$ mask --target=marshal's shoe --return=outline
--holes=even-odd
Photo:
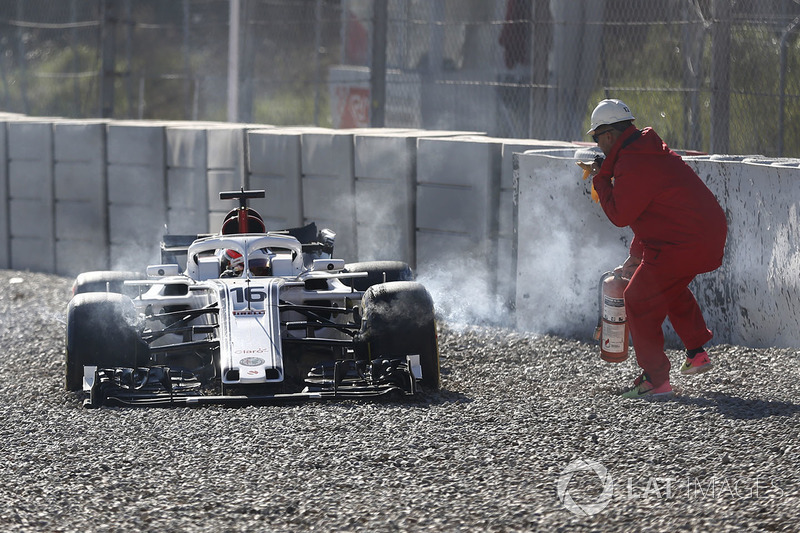
[[[672,396],[673,392],[672,388],[668,380],[656,387],[649,380],[646,374],[643,374],[634,381],[634,386],[622,393],[622,397],[631,399],[635,399],[647,397],[651,397],[655,398],[659,397],[663,398]]]
[[[712,369],[713,365],[706,351],[702,351],[691,357],[687,357],[680,370],[681,374],[688,375],[702,373]]]

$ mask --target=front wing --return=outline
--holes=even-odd
[[[301,390],[294,392],[285,392],[265,387],[241,386],[229,395],[222,384],[222,391],[209,389],[190,372],[173,370],[164,366],[133,368],[116,367],[112,368],[84,367],[84,380],[83,389],[88,395],[84,402],[85,407],[94,408],[106,405],[139,406],[247,405],[252,404],[271,404],[297,402],[312,400],[336,400],[374,398],[393,396],[411,396],[417,393],[417,380],[422,374],[418,355],[409,355],[402,359],[377,359],[372,361],[340,360],[317,366],[310,371]]]

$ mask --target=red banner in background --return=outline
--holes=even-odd
[[[336,117],[338,117],[338,123],[335,127],[342,128],[353,128],[368,127],[370,124],[370,91],[368,88],[348,86],[340,86],[335,88],[336,98]]]

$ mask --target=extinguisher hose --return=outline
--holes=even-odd
[[[605,279],[609,276],[614,275],[614,271],[608,271],[602,274],[598,287],[598,301],[599,305],[598,310],[598,320],[597,325],[595,331],[595,339],[600,340],[599,336],[602,328],[603,310],[604,301],[603,294],[603,286]]]

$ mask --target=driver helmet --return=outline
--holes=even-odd
[[[230,249],[225,249],[222,254],[222,262],[223,270],[234,276],[240,276],[244,266],[244,260],[242,255],[237,251]]]

